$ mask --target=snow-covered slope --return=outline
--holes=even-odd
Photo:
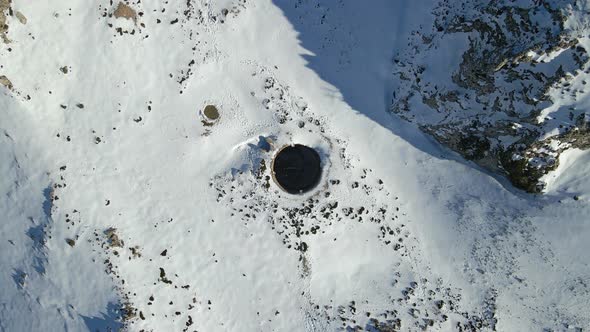
[[[394,56],[395,72],[399,80],[392,97],[392,111],[407,120],[415,123],[442,143],[486,168],[507,175],[514,185],[530,192],[542,192],[546,184],[539,179],[559,165],[559,154],[571,148],[589,149],[589,116],[587,110],[589,70],[587,50],[589,46],[588,1],[556,1],[548,0],[488,1],[470,0],[438,3],[433,10],[434,20],[415,31],[409,41],[410,46],[401,50]]]
[[[390,331],[441,330],[475,331],[584,330],[589,327],[590,269],[588,256],[590,231],[587,153],[573,149],[563,154],[557,171],[546,176],[546,195],[533,196],[512,188],[506,179],[489,174],[435,142],[416,125],[390,113],[392,92],[400,88],[392,56],[412,51],[415,32],[432,25],[442,4],[432,0],[351,2],[283,1],[135,1],[122,5],[115,1],[0,2],[5,7],[7,31],[0,31],[9,43],[0,45],[0,140],[0,331],[105,331],[125,328],[131,331]],[[301,142],[319,151],[324,169],[320,185],[310,193],[294,196],[282,192],[270,177],[270,163],[278,147]],[[450,52],[424,62],[434,70],[448,69],[462,61]],[[204,106],[215,105],[221,116],[214,122],[203,117]]]

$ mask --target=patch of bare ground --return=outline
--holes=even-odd
[[[13,85],[12,83],[6,76],[2,75],[1,77],[0,75],[0,85],[2,85],[6,87],[7,89],[11,90],[13,89]]]
[[[130,19],[134,21],[135,24],[137,20],[137,14],[135,10],[128,5],[123,2],[119,2],[119,3],[113,14],[114,18],[121,18]]]

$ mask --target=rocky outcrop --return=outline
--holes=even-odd
[[[586,68],[589,60],[583,36],[588,34],[584,22],[567,23],[585,17],[576,8],[576,1],[525,1],[471,1],[452,3],[442,1],[434,12],[435,18],[433,26],[415,32],[412,51],[400,54],[395,59],[396,73],[403,82],[395,91],[391,110],[406,120],[417,123],[421,129],[435,137],[438,141],[488,169],[506,174],[515,186],[530,192],[543,192],[544,184],[538,181],[543,175],[557,167],[560,153],[571,147],[588,148],[589,134],[589,112],[574,106],[587,92],[584,79],[590,71]],[[433,63],[454,63],[447,68],[433,68]]]
[[[4,43],[9,43],[10,41],[7,36],[6,34],[8,30],[7,18],[7,14],[12,16],[11,1],[12,0],[0,0],[0,37]]]

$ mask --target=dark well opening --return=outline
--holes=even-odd
[[[215,106],[211,105],[207,105],[204,109],[203,113],[208,120],[217,120],[219,117],[219,112],[217,108]]]
[[[292,194],[298,194],[306,192],[314,188],[319,182],[321,175],[321,160],[319,155],[314,149],[300,144],[286,146],[279,151],[272,162],[272,169],[275,182],[285,191]]]

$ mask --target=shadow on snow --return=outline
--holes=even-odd
[[[354,109],[406,141],[414,147],[438,159],[452,160],[494,177],[507,190],[519,197],[529,201],[535,197],[515,188],[504,176],[488,171],[438,143],[432,137],[421,132],[417,126],[401,119],[389,111],[393,101],[392,93],[395,85],[393,60],[398,50],[407,47],[409,35],[421,25],[433,24],[431,14],[432,0],[405,0],[393,1],[389,0],[357,1],[331,1],[329,8],[322,6],[318,0],[272,0],[290,22],[298,33],[299,41],[302,47],[314,55],[301,55],[307,61],[307,67],[314,71],[319,77],[339,90],[344,101]]]

